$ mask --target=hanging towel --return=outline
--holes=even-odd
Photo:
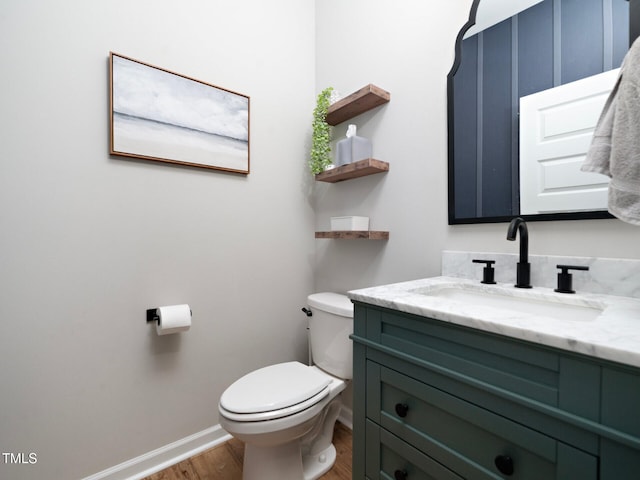
[[[606,102],[595,129],[593,138],[581,171],[600,173],[611,177],[608,193],[608,211],[623,221],[640,226],[640,39],[636,39],[623,61],[617,82]]]

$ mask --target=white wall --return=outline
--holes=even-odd
[[[4,0],[0,6],[0,122],[2,158],[0,168],[0,451],[37,453],[37,465],[7,466],[0,457],[0,478],[20,479],[79,479],[217,424],[217,400],[225,387],[245,372],[268,363],[296,358],[306,360],[306,318],[299,310],[313,290],[313,214],[307,195],[308,173],[305,164],[314,91],[314,3],[310,0],[226,0],[62,1]],[[108,56],[109,50],[251,96],[251,175],[245,176],[108,156]],[[144,320],[147,307],[188,302],[194,314],[191,332],[160,338]]]
[[[443,249],[518,253],[518,242],[506,242],[507,224],[447,226],[447,168],[446,77],[452,65],[455,36],[468,17],[471,0],[428,2],[417,0],[408,1],[324,0],[316,2],[317,28],[317,59],[316,90],[332,85],[346,95],[371,82],[391,92],[391,101],[386,105],[353,119],[361,135],[373,140],[373,157],[390,162],[390,172],[341,183],[315,186],[316,228],[328,229],[330,217],[336,215],[370,215],[372,228],[391,231],[389,242],[324,240],[317,241],[316,279],[318,290],[344,291],[360,287],[438,275],[441,267],[441,253]],[[592,221],[529,222],[530,252],[537,254],[640,258],[640,229],[616,220],[596,220]],[[334,140],[344,136],[346,124],[334,128]]]
[[[363,241],[317,240],[316,280],[318,289],[343,291],[360,287],[435,275],[440,271],[440,256],[448,231],[447,226],[446,76],[452,64],[456,34],[468,17],[471,0],[427,2],[420,0],[379,0],[372,2],[365,0],[324,0],[316,3],[317,27],[317,91],[330,84],[345,96],[370,82],[391,92],[391,102],[334,128],[334,140],[343,137],[348,123],[358,124],[358,134],[373,140],[373,157],[390,163],[390,172],[340,183],[315,186],[316,228],[328,229],[330,216],[338,215],[364,215],[370,217],[372,229],[390,231],[390,241]]]

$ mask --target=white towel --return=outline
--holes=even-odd
[[[606,103],[597,124],[592,142],[581,171],[600,173],[611,177],[608,194],[608,209],[611,214],[624,221],[640,226],[640,38],[633,43],[624,59],[617,82]]]

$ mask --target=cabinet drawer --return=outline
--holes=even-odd
[[[513,465],[513,473],[509,478],[524,480],[579,478],[583,480],[595,480],[597,476],[597,458],[513,421],[373,362],[367,362],[367,417],[391,433],[401,437],[432,459],[447,466],[463,478],[476,479],[494,479],[503,478],[495,462],[501,463],[503,469],[508,469],[509,458]]]
[[[363,341],[366,346],[365,357],[462,398],[472,398],[473,402],[487,409],[525,423],[533,422],[545,433],[592,453],[597,453],[597,437],[577,428],[573,419],[578,417],[597,422],[600,414],[600,397],[592,393],[600,389],[600,365],[580,356],[563,354],[556,350],[505,337],[410,314],[377,307],[356,305],[357,316],[355,342]],[[568,419],[563,425],[550,420],[549,411],[557,418]]]
[[[367,338],[384,346],[430,364],[438,371],[451,372],[549,405],[558,406],[560,358],[556,352],[514,340],[480,332],[430,319],[386,310],[380,310],[378,321],[367,319]]]
[[[450,470],[400,439],[396,436],[386,431],[371,421],[367,421],[366,426],[367,447],[366,458],[366,471],[367,479],[374,480],[382,479],[389,480],[401,478],[405,475],[407,480],[463,480],[463,477],[458,476]]]

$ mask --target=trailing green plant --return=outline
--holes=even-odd
[[[309,164],[312,174],[316,174],[321,172],[332,163],[330,142],[331,132],[329,124],[325,121],[330,103],[330,98],[333,91],[333,87],[327,87],[318,95],[316,106],[313,112],[313,121],[312,126],[313,130],[312,137],[312,143],[310,155]]]

